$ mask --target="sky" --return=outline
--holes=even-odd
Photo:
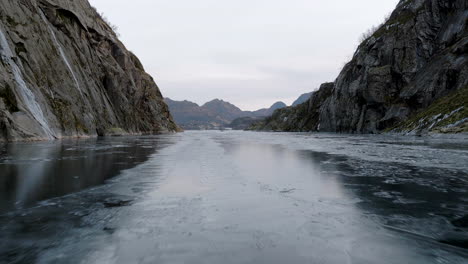
[[[127,48],[137,55],[143,64],[146,71],[154,77],[164,96],[176,100],[188,100],[201,104],[216,98],[231,102],[244,110],[254,110],[272,105],[275,101],[283,101],[290,105],[300,94],[316,90],[323,83],[335,80],[344,64],[350,60],[357,46],[360,35],[374,25],[380,24],[396,5],[398,0],[198,0],[90,0],[90,3],[106,16],[111,23],[117,26],[120,38]]]

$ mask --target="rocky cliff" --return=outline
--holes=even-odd
[[[86,0],[0,0],[0,141],[51,139],[73,136],[117,134],[135,134],[173,131],[177,129],[158,88],[151,76],[146,73],[137,57],[127,50],[110,27]]]
[[[371,133],[385,131],[411,132],[418,133],[422,131],[443,130],[451,126],[465,126],[468,117],[466,96],[468,84],[468,2],[464,0],[401,0],[388,20],[360,44],[352,59],[343,69],[334,83],[324,85],[305,103],[296,107],[279,110],[264,122],[256,125],[256,129],[296,131],[317,131]],[[450,104],[440,103],[446,96],[460,99]]]

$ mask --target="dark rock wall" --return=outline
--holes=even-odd
[[[375,133],[394,127],[420,111],[430,106],[435,100],[467,87],[468,81],[468,0],[406,0],[399,3],[389,20],[359,46],[352,59],[343,69],[336,80],[329,97],[319,96],[322,101],[311,98],[308,103],[318,104],[312,107],[296,106],[302,109],[290,110],[296,116],[288,117],[283,115],[280,119],[270,119],[279,130],[298,131],[318,131],[366,133]],[[271,126],[267,122],[259,125],[255,128],[270,130]],[[304,127],[305,118],[309,124]],[[290,124],[283,124],[287,119]]]
[[[146,73],[137,57],[127,50],[110,27],[90,5],[87,0],[0,0],[0,140],[26,140],[49,139],[73,136],[156,133],[173,131],[177,129],[159,90],[152,77]]]

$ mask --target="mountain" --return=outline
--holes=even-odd
[[[234,130],[245,130],[249,128],[255,123],[263,120],[265,118],[263,117],[251,117],[247,116],[249,117],[242,117],[234,119],[228,126],[227,124],[228,127],[233,129]]]
[[[260,117],[266,117],[272,115],[274,112],[275,111],[282,108],[287,107],[287,106],[285,103],[281,102],[275,102],[271,107],[267,108],[261,109],[251,112],[251,113],[252,114],[247,116]]]
[[[217,129],[229,126],[230,123],[238,118],[243,118],[247,117],[252,118],[257,121],[264,117],[271,115],[276,110],[287,106],[282,102],[277,102],[269,108],[262,109],[255,111],[243,111],[231,103],[218,99],[208,102],[201,106],[195,103],[187,101],[175,101],[168,98],[165,99],[176,122],[179,125],[184,129],[192,130],[205,129]]]
[[[309,92],[311,93],[307,93],[300,95],[298,99],[293,102],[292,106],[296,106],[301,104],[309,100],[313,93],[314,92]]]
[[[223,100],[216,99],[211,101],[204,104],[201,108],[207,110],[212,113],[216,116],[228,122],[234,119],[239,117],[244,116],[245,112],[240,109],[234,105],[228,102],[223,101]]]
[[[350,62],[345,65],[335,82],[322,85],[307,102],[294,107],[285,108],[277,111],[263,122],[257,123],[252,129],[288,131],[317,131],[367,133],[375,133],[386,131],[410,133],[441,132],[468,132],[468,11],[468,2],[464,0],[406,0],[399,3],[389,19],[368,36],[359,46]]]
[[[242,110],[227,102],[217,99],[200,106],[198,104],[188,101],[175,101],[165,97],[165,100],[177,124],[178,124],[184,129],[192,130],[193,129],[214,129],[222,127],[229,123],[234,119],[243,115]]]
[[[162,97],[159,89],[151,76],[147,74],[137,57],[126,49],[110,26],[86,0],[31,0],[27,1],[1,0],[0,6],[0,141],[32,140],[116,134],[137,134],[176,131],[177,128]]]
[[[170,109],[171,109],[171,113],[175,120],[178,120],[178,122],[183,123],[189,122],[190,120],[196,120],[204,122],[216,118],[211,112],[206,109],[201,108],[200,106],[195,103],[188,101],[175,101],[168,99],[170,98],[165,98],[165,101]]]

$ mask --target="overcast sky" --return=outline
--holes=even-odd
[[[399,0],[202,0],[89,0],[93,5],[118,27],[122,42],[140,58],[147,72],[154,77],[164,96],[177,100],[189,100],[201,104],[215,98],[227,100],[247,111],[269,106],[279,100],[289,104],[301,94],[315,90],[322,83],[334,80],[343,66],[351,57],[358,43],[359,36],[373,25],[379,24],[387,14],[391,12]]]

